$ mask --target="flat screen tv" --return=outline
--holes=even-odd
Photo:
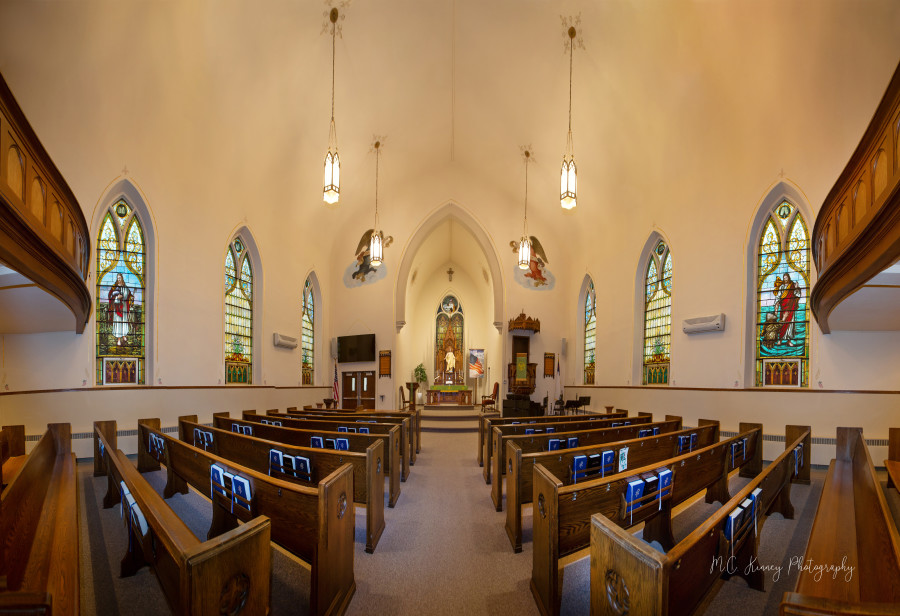
[[[364,334],[366,335],[346,336],[337,337],[338,357],[338,363],[366,362],[375,361],[376,355],[375,334]]]

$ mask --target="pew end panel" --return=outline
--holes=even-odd
[[[668,594],[667,578],[662,574],[667,557],[642,540],[637,540],[628,532],[602,514],[594,514],[591,519],[590,575],[590,612],[592,616],[618,616],[628,613],[667,616],[668,604],[666,599]]]
[[[105,442],[103,446],[106,450],[113,452],[118,449],[117,442],[117,423],[115,420],[93,421],[94,432],[93,441],[94,467],[93,477],[108,475],[107,470],[105,457],[101,451],[101,440],[99,437],[101,434]]]
[[[198,417],[196,414],[192,414],[188,415],[184,415],[177,417],[178,439],[184,442],[188,442],[187,434],[186,434],[182,425],[182,421],[190,422],[195,424],[199,424]]]
[[[788,448],[801,436],[805,434],[805,437],[802,442],[803,458],[803,463],[793,480],[794,483],[805,485],[810,485],[810,472],[812,456],[811,443],[811,426],[791,425],[787,425],[785,435],[785,447]]]
[[[230,418],[230,412],[226,411],[221,411],[223,412],[213,412],[212,416],[214,417],[212,418],[219,417]]]
[[[761,423],[753,423],[739,422],[739,433],[744,433],[749,431],[758,429],[759,435],[755,444],[753,457],[750,463],[743,465],[739,473],[739,477],[751,478],[757,476],[762,470],[763,438],[762,440],[763,426]]]
[[[146,438],[142,438],[142,432],[139,426],[144,425],[154,430],[161,431],[161,423],[159,418],[138,419],[138,447],[137,468],[139,472],[143,473],[153,471],[157,471],[161,469],[160,463],[149,453],[149,443]]]
[[[711,425],[715,426],[713,433],[712,440],[713,443],[717,443],[721,437],[720,423],[718,420],[702,419],[698,419],[698,427],[702,427],[704,426]]]
[[[376,441],[369,446],[366,451],[366,515],[367,533],[366,552],[372,554],[385,528],[384,507],[384,441]]]
[[[534,469],[533,492],[533,569],[530,587],[539,610],[543,616],[559,616],[561,601],[562,575],[559,566],[559,493],[562,483],[541,465],[537,464]]]
[[[682,416],[679,416],[667,414],[665,416],[665,421],[675,421],[679,422],[677,430],[683,429],[683,420]]]
[[[318,516],[318,543],[314,554],[315,563],[312,569],[312,583],[311,614],[334,615],[343,614],[355,592],[354,559],[355,510],[352,503],[353,485],[352,467],[347,463],[319,483]]]
[[[506,445],[506,457],[508,461],[507,484],[507,512],[505,528],[509,539],[515,553],[520,553],[522,549],[522,519],[521,512],[522,502],[519,492],[521,484],[519,475],[522,470],[522,449],[515,441],[509,440]]]
[[[6,435],[9,448],[9,455],[12,457],[26,455],[25,434],[25,425],[6,425],[1,428]]]

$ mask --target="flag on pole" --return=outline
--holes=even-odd
[[[338,379],[337,366],[335,362],[334,368],[333,391],[333,398],[336,408],[339,401],[339,392]]]

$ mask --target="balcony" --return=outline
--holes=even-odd
[[[89,230],[81,209],[69,187],[41,144],[0,74],[0,267],[0,286],[0,333],[24,333],[65,330],[82,334],[90,315],[91,297],[86,282],[89,266]],[[67,325],[59,323],[60,304],[75,318]]]
[[[900,257],[900,92],[900,66],[898,66],[879,105],[859,144],[822,205],[813,230],[813,255],[819,276],[810,296],[812,311],[823,333],[835,331],[875,331],[900,330],[900,312],[896,308],[900,303],[900,269],[896,265]]]

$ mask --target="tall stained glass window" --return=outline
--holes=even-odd
[[[584,384],[594,384],[595,380],[595,358],[596,336],[596,299],[594,286],[592,281],[589,281],[585,294],[584,311]]]
[[[302,298],[301,333],[302,375],[302,385],[312,385],[314,378],[314,364],[315,338],[314,333],[315,311],[312,287],[310,279],[308,277],[304,286]]]
[[[103,217],[97,245],[96,342],[96,381],[98,385],[113,384],[145,384],[146,330],[147,317],[145,300],[146,280],[146,251],[143,229],[135,211],[123,198],[109,206]]]
[[[643,365],[643,384],[668,384],[670,368],[671,323],[672,259],[669,249],[665,242],[659,241],[650,253],[645,280],[645,287]]]
[[[805,223],[797,208],[787,201],[782,201],[769,215],[760,238],[757,269],[756,386],[787,386],[808,387],[809,333],[809,318],[808,301],[810,278],[809,234]]]
[[[463,310],[457,298],[453,295],[446,295],[437,308],[435,320],[435,346],[434,369],[440,383],[449,385],[464,384],[466,362],[463,345],[464,339],[464,319]]]
[[[252,380],[252,316],[253,282],[251,262],[244,241],[238,236],[229,245],[225,259],[225,337],[224,348],[226,383],[235,383],[250,384]]]

